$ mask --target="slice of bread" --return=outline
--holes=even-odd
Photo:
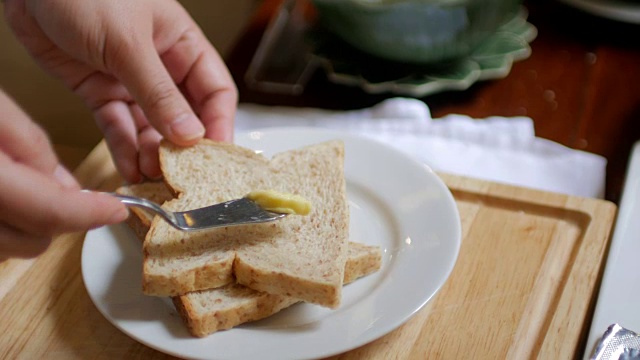
[[[344,147],[341,141],[331,141],[277,154],[270,160],[254,151],[233,145],[204,140],[194,146],[183,148],[162,141],[160,149],[160,161],[165,181],[177,198],[164,203],[164,207],[171,211],[182,211],[242,197],[254,190],[273,190],[301,195],[313,204],[309,216],[290,216],[275,222],[255,225],[228,227],[188,233],[176,230],[160,219],[154,219],[144,243],[143,290],[146,295],[175,296],[194,291],[215,288],[235,281],[252,289],[277,295],[289,296],[331,308],[339,306],[347,253],[349,215],[344,174]]]
[[[219,288],[194,292],[172,298],[174,304],[192,335],[199,337],[203,337],[220,330],[228,329],[247,322],[262,319],[274,314],[287,307],[300,301],[294,298],[259,292],[238,284],[229,284]],[[348,256],[345,267],[344,278],[345,284],[377,271],[381,265],[381,251],[379,247],[349,242],[348,249]],[[143,197],[161,204],[173,198],[173,196],[163,183],[144,183],[119,188],[117,192],[121,194]],[[137,236],[142,240],[149,229],[153,217],[145,211],[136,211],[132,211],[128,221],[128,225],[135,231]]]
[[[220,288],[193,292],[172,298],[174,304],[192,335],[199,337],[203,337],[220,330],[229,329],[244,323],[261,319],[268,317],[300,301],[296,298],[270,294],[253,290],[239,284],[229,284]],[[348,256],[345,267],[344,278],[345,284],[377,271],[381,265],[381,252],[379,247],[350,242],[348,246]]]

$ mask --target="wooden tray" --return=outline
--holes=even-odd
[[[430,303],[403,326],[374,342],[339,356],[346,359],[462,358],[517,359],[536,357],[547,359],[570,359],[582,354],[606,250],[616,209],[612,203],[537,191],[456,176],[441,174],[456,198],[462,219],[463,240],[459,257],[451,277]],[[107,358],[172,358],[136,342],[119,331],[100,315],[89,298],[81,279],[80,254],[84,237],[83,233],[60,235],[46,253],[34,261],[11,260],[0,263],[0,314],[5,330],[0,337],[0,358],[46,358],[92,358],[99,354]],[[120,181],[114,169],[105,146],[101,144],[76,171],[76,175],[88,187],[113,190]]]
[[[394,332],[341,358],[387,359],[396,356],[400,358],[440,359],[461,358],[511,359],[535,358],[550,359],[569,359],[582,353],[595,300],[595,295],[615,213],[615,205],[605,201],[573,197],[510,186],[440,173],[456,198],[462,221],[463,240],[458,261],[447,283],[430,303],[406,324]]]

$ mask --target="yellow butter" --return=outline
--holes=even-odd
[[[306,199],[298,195],[287,193],[278,192],[273,190],[260,190],[251,192],[245,197],[255,202],[265,210],[278,213],[289,214],[306,215],[310,213],[311,209],[311,203]]]

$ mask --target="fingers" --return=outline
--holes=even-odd
[[[96,72],[75,87],[75,91],[85,99],[89,107],[93,109],[96,122],[104,136],[119,172],[128,183],[138,183],[145,177],[153,179],[160,177],[160,171],[157,150],[161,136],[154,128],[150,126],[142,109],[132,101],[132,97],[123,85],[114,77]]]
[[[141,108],[138,105],[134,104],[129,106],[130,111],[138,129],[137,140],[138,138],[138,165],[143,175],[148,178],[153,179],[158,179],[161,177],[161,173],[159,159],[159,144],[162,137],[160,133],[154,128],[150,126]]]
[[[82,192],[77,189],[63,186],[54,177],[71,177],[60,165],[54,171],[53,177],[23,163],[16,161],[4,153],[0,153],[0,222],[0,257],[34,257],[47,249],[54,234],[73,231],[83,231],[94,227],[124,221],[128,215],[127,208],[116,199],[104,194],[88,193]]]
[[[220,141],[232,141],[233,129],[233,122],[238,99],[236,86],[224,62],[202,33],[194,30],[186,33],[170,48],[162,54],[162,60],[175,80],[181,84],[205,128],[205,137]]]
[[[102,132],[115,162],[116,167],[125,180],[131,183],[137,183],[142,181],[142,176],[138,166],[137,129],[127,104],[121,101],[112,101],[95,110],[94,115],[98,126]]]
[[[126,86],[130,93],[143,110],[149,122],[166,138],[176,144],[186,146],[194,144],[204,136],[205,131],[204,127],[191,108],[189,104],[179,90],[161,60],[150,37],[147,42],[146,38],[137,43],[120,43],[111,53],[111,69],[116,77]],[[130,56],[133,52],[137,56]]]
[[[35,169],[46,175],[58,180],[61,185],[71,187],[78,187],[77,183],[70,173],[60,165],[58,159],[44,130],[32,121],[7,95],[0,91],[0,150],[15,161]]]
[[[162,137],[159,132],[152,127],[148,125],[141,128],[138,133],[139,148],[138,157],[138,162],[141,172],[147,177],[151,179],[159,179],[162,175],[159,158],[159,144]],[[137,111],[141,111],[139,107]]]
[[[64,232],[86,230],[94,227],[123,221],[129,215],[126,207],[113,197],[103,194],[83,192],[73,189],[65,188],[39,172],[22,164],[13,161],[5,156],[0,156],[0,166],[3,170],[0,176],[0,223],[9,225],[16,230],[26,232],[35,236],[41,236],[45,237]]]
[[[144,176],[155,178],[160,175],[157,156],[158,140],[163,137],[176,144],[186,146],[194,144],[204,136],[217,140],[231,141],[234,115],[237,101],[237,91],[225,64],[189,15],[176,1],[96,2],[78,7],[75,2],[62,0],[54,5],[33,0],[29,11],[21,7],[22,16],[28,18],[30,26],[20,26],[23,41],[44,67],[59,77],[84,99],[93,110],[99,126],[102,129],[119,171],[130,182],[140,182]],[[69,172],[51,170],[58,160],[45,161],[50,170],[65,177]],[[69,25],[68,30],[61,30],[60,23]],[[136,115],[142,108],[144,116]]]
[[[66,188],[75,189],[79,189],[80,186],[75,178],[62,164],[58,164],[55,169],[53,173],[53,178],[57,180],[59,184]]]
[[[187,12],[176,1],[159,2],[154,8],[154,43],[137,45],[145,49],[142,55],[124,64],[122,76],[130,76],[128,84],[125,77],[120,77],[144,111],[150,124],[169,140],[179,145],[191,145],[203,136],[216,140],[231,141],[233,132],[233,121],[237,104],[237,91],[234,81],[222,59]],[[181,133],[186,141],[176,141],[176,135]],[[196,135],[192,138],[186,137],[188,133]]]
[[[158,154],[159,143],[162,136],[152,127],[148,123],[140,107],[134,104],[129,105],[120,101],[112,101],[96,110],[95,115],[97,124],[103,133],[108,146],[113,156],[116,167],[128,183],[138,183],[145,178],[156,179],[161,176]]]

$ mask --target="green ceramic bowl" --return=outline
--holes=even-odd
[[[320,25],[357,49],[384,59],[402,62],[426,64],[447,61],[465,56],[472,52],[474,48],[501,26],[517,15],[521,6],[522,0],[312,0],[318,12]]]

